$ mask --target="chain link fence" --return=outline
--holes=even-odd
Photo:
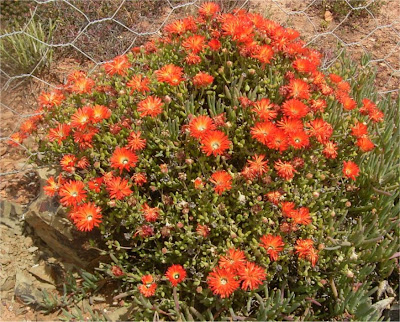
[[[34,167],[27,161],[35,155],[29,149],[29,138],[26,144],[12,147],[8,144],[11,135],[17,131],[22,123],[33,114],[37,107],[36,99],[40,92],[52,88],[63,82],[69,73],[77,69],[95,72],[99,65],[140,45],[153,36],[157,36],[165,25],[178,18],[195,13],[202,0],[53,0],[2,0],[0,4],[1,25],[0,44],[1,63],[0,70],[0,88],[1,92],[0,113],[1,120],[0,141],[0,197],[27,203],[37,192]],[[226,12],[234,8],[243,8],[256,11],[282,24],[299,30],[308,45],[318,48],[323,54],[324,70],[335,63],[342,51],[346,51],[357,63],[365,53],[369,55],[369,64],[377,69],[376,86],[380,94],[398,95],[400,80],[400,2],[395,0],[216,0]]]

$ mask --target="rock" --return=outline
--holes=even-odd
[[[52,269],[51,267],[44,264],[45,263],[41,263],[33,266],[29,269],[29,273],[30,273],[41,280],[53,285],[55,284],[55,282],[52,276],[53,274]]]
[[[326,11],[324,15],[324,17],[325,21],[329,22],[333,21],[333,16],[331,12],[330,11]]]
[[[6,226],[11,229],[14,233],[15,234],[22,234],[22,227],[21,223],[23,212],[21,205],[5,200],[1,200],[0,203],[0,223]]]
[[[34,246],[29,248],[26,250],[30,253],[32,253],[36,251],[37,249],[38,251],[38,247]]]
[[[107,312],[107,317],[112,321],[122,321],[126,320],[126,317],[129,310],[129,307],[121,307],[112,312]]]
[[[19,269],[16,274],[16,278],[14,292],[15,297],[20,301],[25,304],[32,304],[37,303],[41,301],[41,294],[38,290],[33,287],[34,280]]]
[[[46,184],[46,179],[55,174],[54,170],[41,169],[37,171],[40,178],[41,191],[37,199],[29,206],[25,215],[25,220],[33,229],[37,236],[43,240],[51,250],[62,258],[67,262],[72,263],[78,267],[85,268],[98,257],[98,251],[85,249],[83,246],[88,240],[90,235],[91,239],[100,237],[100,232],[86,233],[78,232],[74,226],[67,217],[63,209],[55,198],[51,198],[44,194],[43,188]]]
[[[10,276],[5,279],[0,288],[0,289],[2,292],[6,292],[14,288],[15,286],[15,276]]]

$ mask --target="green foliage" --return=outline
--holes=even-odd
[[[17,31],[10,29],[4,30],[3,34],[4,36],[0,38],[0,54],[2,58],[2,69],[11,76],[22,74],[31,74],[38,75],[44,68],[49,66],[52,60],[53,50],[47,43],[50,43],[55,27],[51,20],[49,22],[47,31],[42,25],[41,22],[32,19],[28,25],[24,28],[17,23],[15,28]]]

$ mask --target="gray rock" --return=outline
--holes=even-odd
[[[21,222],[23,218],[23,209],[21,205],[5,200],[1,200],[0,203],[0,222],[1,224],[6,226],[11,229],[14,233],[15,234],[22,234],[22,227]]]
[[[38,173],[41,185],[40,194],[36,200],[30,204],[25,214],[25,220],[33,229],[36,235],[42,239],[48,246],[51,250],[62,258],[67,262],[71,263],[79,267],[84,268],[91,266],[98,256],[98,251],[94,250],[86,250],[83,246],[89,239],[99,237],[100,233],[85,233],[77,231],[75,227],[67,217],[63,209],[56,198],[51,198],[44,194],[43,188],[46,184],[46,180],[51,176],[56,175],[54,170],[39,169]]]

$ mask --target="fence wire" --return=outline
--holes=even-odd
[[[26,177],[31,178],[34,167],[28,162],[35,154],[28,149],[29,142],[16,148],[9,146],[10,137],[27,118],[31,117],[37,107],[36,98],[41,91],[57,87],[73,69],[83,69],[91,73],[96,72],[98,66],[118,55],[126,53],[134,46],[138,46],[159,33],[166,24],[185,15],[194,14],[203,1],[198,0],[47,0],[2,0],[0,46],[1,53],[0,78],[1,101],[0,106],[1,127],[0,134],[0,196],[14,199],[22,191],[17,184]],[[318,48],[323,54],[323,70],[336,62],[342,51],[346,50],[357,62],[363,54],[370,54],[369,64],[378,70],[376,85],[380,94],[392,93],[398,95],[400,81],[400,1],[394,0],[215,0],[227,11],[233,8],[244,8],[260,12],[271,19],[299,30],[307,44]],[[4,44],[13,44],[15,53],[8,51]],[[24,70],[14,70],[17,63],[24,66]],[[14,43],[22,40],[23,45]],[[21,21],[13,23],[16,19]]]

